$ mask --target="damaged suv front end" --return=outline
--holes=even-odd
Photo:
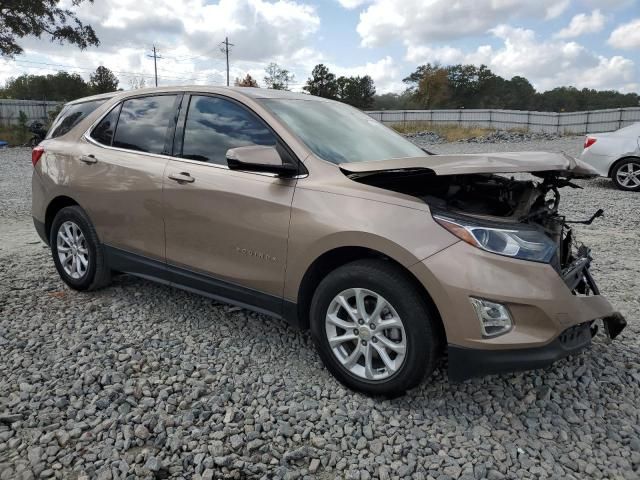
[[[460,241],[411,267],[411,271],[431,294],[442,318],[447,337],[450,380],[460,380],[485,374],[540,368],[589,346],[601,319],[610,338],[615,338],[626,325],[625,320],[600,293],[590,270],[592,258],[590,249],[577,241],[571,223],[590,223],[603,213],[599,210],[588,221],[567,220],[560,210],[560,188],[582,188],[572,180],[596,176],[590,167],[564,154],[540,152],[518,152],[481,155],[435,155],[423,158],[341,164],[342,171],[354,181],[420,198],[427,204],[435,221]]]

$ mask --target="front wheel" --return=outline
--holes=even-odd
[[[396,396],[417,385],[425,375],[433,372],[439,345],[439,340],[434,315],[430,312],[423,293],[414,285],[400,268],[383,260],[370,259],[356,261],[339,268],[328,275],[319,285],[312,301],[310,316],[312,335],[319,353],[328,370],[342,383],[350,388],[371,395]]]
[[[621,162],[616,165],[613,170],[611,176],[614,183],[619,189],[630,191],[640,191],[640,159],[629,159]]]

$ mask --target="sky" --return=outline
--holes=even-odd
[[[76,9],[79,18],[94,27],[101,42],[100,46],[81,51],[74,46],[52,43],[46,39],[24,38],[20,43],[26,52],[12,60],[0,59],[0,83],[23,73],[44,74],[64,70],[81,74],[85,79],[99,64],[108,67],[119,77],[121,87],[128,90],[133,79],[144,78],[148,87],[153,84],[153,59],[148,56],[154,44],[161,58],[157,61],[159,85],[192,84],[222,85],[226,82],[225,57],[220,44],[227,36],[233,45],[230,54],[231,81],[250,73],[263,87],[264,67],[273,61],[295,74],[291,89],[300,91],[315,64],[324,63],[336,75],[369,75],[374,79],[378,93],[400,92],[406,87],[401,81],[419,65],[429,62],[446,65],[459,63],[484,64],[502,77],[525,76],[539,92],[567,84],[580,88],[613,89],[625,92],[640,92],[640,0],[276,0],[96,0],[94,4],[85,3]]]

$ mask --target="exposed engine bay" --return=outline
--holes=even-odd
[[[587,220],[566,219],[559,210],[561,188],[583,188],[572,181],[576,178],[591,178],[597,176],[596,172],[579,160],[562,153],[536,152],[512,152],[481,154],[437,155],[427,152],[427,157],[341,164],[341,170],[351,180],[418,198],[428,204],[435,221],[461,240],[483,250],[517,259],[547,263],[555,269],[573,294],[577,296],[599,295],[599,290],[591,274],[591,249],[576,240],[571,224],[590,224],[604,213],[599,209]],[[614,338],[627,326],[624,317],[617,312],[601,320],[610,338]],[[592,321],[590,326],[592,335],[598,330]]]
[[[558,210],[560,199],[560,187],[582,188],[556,172],[536,172],[535,178],[521,179],[494,174],[471,174],[438,176],[426,169],[403,169],[348,175],[355,181],[421,198],[429,205],[433,212],[444,212],[455,215],[467,216],[504,226],[519,224],[534,226],[544,232],[557,246],[556,253],[550,262],[563,277],[570,289],[577,295],[600,294],[588,269],[592,260],[590,249],[576,241],[570,223],[590,223],[603,213],[599,210],[591,219],[577,222],[568,221]]]

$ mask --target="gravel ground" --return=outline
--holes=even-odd
[[[454,143],[478,143],[482,144],[493,143],[502,143],[535,142],[556,140],[560,138],[560,135],[555,133],[531,132],[524,132],[509,130],[495,130],[485,135],[463,139]],[[446,143],[446,140],[437,133],[432,131],[422,131],[405,135],[409,140],[420,145],[430,145]]]
[[[451,385],[440,368],[427,383],[395,400],[370,399],[342,388],[322,366],[307,333],[298,332],[277,321],[174,289],[127,276],[117,278],[111,287],[87,295],[68,290],[56,274],[48,251],[39,241],[29,220],[30,164],[28,149],[0,150],[0,450],[0,480],[19,478],[324,478],[511,479],[515,478],[632,479],[640,478],[640,326],[640,251],[639,196],[615,190],[606,179],[582,183],[585,189],[564,191],[563,208],[571,218],[585,219],[601,206],[607,215],[589,227],[579,227],[582,240],[594,247],[598,285],[631,323],[613,344],[598,335],[592,349],[540,371],[488,377]],[[444,144],[431,147],[438,152],[478,152],[492,150],[563,150],[577,154],[582,138],[512,144]]]

